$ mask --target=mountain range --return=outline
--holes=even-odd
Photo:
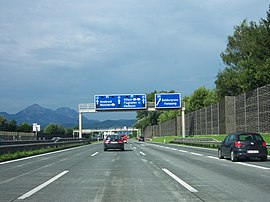
[[[8,120],[15,120],[19,124],[25,122],[31,125],[34,123],[38,123],[43,129],[47,125],[51,123],[60,124],[66,128],[72,128],[78,125],[78,113],[73,109],[66,107],[62,107],[55,110],[50,109],[42,107],[38,104],[34,104],[22,110],[15,114],[9,114],[5,112],[0,112],[0,114]],[[125,119],[117,120],[108,120],[104,121],[94,120],[90,120],[83,116],[82,120],[83,124],[83,128],[102,128],[125,127],[132,127],[136,120],[129,120]]]

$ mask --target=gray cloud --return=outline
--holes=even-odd
[[[50,0],[37,1],[33,0],[1,0],[0,5],[0,88],[1,92],[0,105],[0,111],[14,113],[33,103],[37,103],[53,109],[64,106],[76,108],[79,103],[92,102],[95,94],[124,93],[146,93],[155,90],[176,90],[185,95],[189,95],[199,87],[203,85],[209,88],[214,87],[214,81],[218,70],[224,68],[219,55],[225,49],[227,36],[233,33],[233,27],[245,19],[256,21],[265,17],[270,2],[263,0],[259,3],[254,0],[247,1],[243,0],[219,0],[166,1],[156,0],[144,1],[140,0],[132,1],[117,0],[113,1],[96,1],[82,0],[78,1],[60,0],[56,1]],[[120,116],[110,112],[111,117]],[[101,118],[103,115],[93,115]]]

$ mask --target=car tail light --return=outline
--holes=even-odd
[[[235,147],[240,148],[242,147],[242,145],[240,141],[235,141],[234,144]]]
[[[124,140],[120,139],[119,138],[118,143],[123,143],[123,141]]]
[[[105,143],[110,143],[110,140],[105,140]]]
[[[264,147],[266,147],[266,142],[264,140],[262,143],[263,148]]]

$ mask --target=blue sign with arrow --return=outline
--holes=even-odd
[[[95,108],[97,111],[100,110],[131,110],[146,109],[146,95],[144,94],[128,94],[126,95],[95,95]]]
[[[174,109],[181,108],[181,95],[178,93],[166,93],[162,94],[155,94],[155,108],[158,109]]]

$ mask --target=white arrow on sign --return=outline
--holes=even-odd
[[[160,105],[159,104],[161,101],[161,96],[160,98],[159,96],[158,101],[156,105]]]

